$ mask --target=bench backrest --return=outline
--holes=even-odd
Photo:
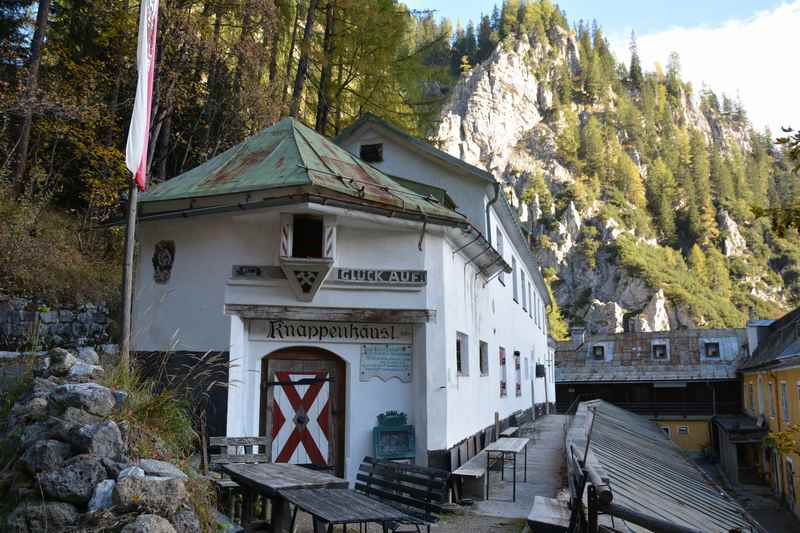
[[[218,448],[219,453],[212,453],[209,457],[209,462],[212,467],[216,465],[234,463],[266,463],[270,462],[270,455],[267,446],[269,446],[269,439],[265,436],[260,437],[209,437],[209,448]]]
[[[356,479],[355,490],[375,499],[380,500],[402,510],[408,514],[430,522],[434,522],[438,519],[433,514],[443,512],[442,504],[448,500],[448,480],[450,475],[447,471],[366,457],[360,466]]]

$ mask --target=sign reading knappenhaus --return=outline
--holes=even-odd
[[[413,344],[413,325],[404,324],[313,321],[281,320],[252,320],[250,324],[250,339],[257,340],[326,343],[346,343],[369,344],[373,343],[390,344]]]

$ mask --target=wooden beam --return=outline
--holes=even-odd
[[[237,315],[245,319],[295,320],[320,321],[389,323],[427,323],[436,321],[436,311],[431,309],[419,309],[337,308],[261,305],[225,304],[224,309],[225,314],[232,315]]]

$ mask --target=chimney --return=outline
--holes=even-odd
[[[578,348],[584,343],[585,339],[585,327],[574,327],[570,329],[571,334],[571,338],[574,348]]]

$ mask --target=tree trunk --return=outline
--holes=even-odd
[[[23,189],[23,180],[26,170],[33,116],[33,102],[38,85],[38,76],[44,40],[47,32],[51,0],[40,0],[38,4],[36,26],[31,45],[27,85],[25,95],[24,111],[20,131],[17,153],[15,179],[16,184],[19,189]]]
[[[268,28],[268,24],[265,22],[263,29],[265,36],[265,44],[268,43],[270,52],[268,71],[268,79],[271,84],[275,82],[277,73],[278,57],[278,53],[280,41],[280,34],[277,28]],[[276,0],[274,4],[276,9],[275,16],[279,22],[281,21],[283,4],[281,0]],[[266,34],[270,34],[267,41]]]
[[[301,1],[296,1],[294,21],[292,28],[292,34],[289,49],[287,54],[286,69],[285,78],[284,76],[282,91],[282,103],[285,104],[287,95],[288,94],[287,89],[288,80],[290,79],[293,62],[294,51],[296,44],[296,34],[300,16]]]
[[[213,46],[212,55],[207,83],[207,99],[205,103],[203,114],[207,122],[207,126],[204,132],[201,142],[201,149],[207,153],[208,145],[210,141],[216,115],[216,107],[218,107],[216,86],[218,82],[220,65],[218,48],[221,29],[221,23],[224,10],[224,4],[220,1],[216,6],[214,12],[215,17],[213,35]]]
[[[310,42],[318,0],[310,0],[300,49],[300,56],[299,60],[293,88],[292,99],[290,107],[290,115],[294,117],[298,116],[304,86],[306,73],[308,68]]]
[[[334,45],[334,41],[333,37],[335,20],[334,13],[334,4],[332,0],[328,0],[325,10],[326,12],[326,19],[323,43],[323,63],[319,83],[315,130],[324,135],[327,128],[330,108],[330,98],[329,89],[332,71]]]

